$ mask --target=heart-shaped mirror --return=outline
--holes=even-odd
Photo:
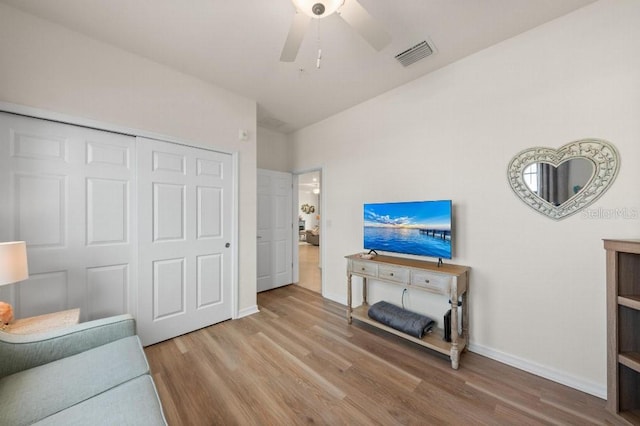
[[[560,206],[576,195],[586,186],[593,176],[595,170],[594,163],[584,158],[580,157],[570,159],[562,163],[556,167],[554,165],[542,162],[538,163],[533,163],[526,167],[523,172],[523,179],[530,191],[549,203],[555,206]]]
[[[532,148],[522,151],[513,158],[508,167],[508,179],[513,190],[519,198],[536,211],[557,221],[576,213],[596,201],[612,183],[617,175],[619,167],[619,156],[614,146],[606,141],[595,139],[586,139],[573,142],[556,149],[541,147]]]

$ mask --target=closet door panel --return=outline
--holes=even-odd
[[[137,185],[139,197],[139,306],[138,327],[143,344],[147,345],[165,340],[231,318],[232,314],[232,240],[232,210],[233,176],[231,155],[138,137],[138,178]]]
[[[23,282],[0,288],[0,300],[6,300],[14,305],[16,317],[25,317],[80,307],[82,321],[128,312],[135,313],[135,281],[136,271],[135,198],[132,190],[136,172],[130,167],[135,157],[135,138],[127,136],[32,118],[0,113],[0,197],[5,207],[0,226],[0,241],[23,240],[27,243],[30,278]]]

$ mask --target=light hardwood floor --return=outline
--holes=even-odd
[[[321,270],[319,266],[319,246],[316,246],[302,242],[299,246],[299,281],[297,285],[315,292],[321,293]]]
[[[603,400],[504,365],[470,352],[463,353],[460,370],[452,370],[448,358],[358,322],[347,326],[344,306],[323,298],[318,294],[293,285],[258,294],[259,314],[219,324],[145,348],[169,425],[294,425],[301,424],[352,425],[439,425],[454,424],[465,425],[622,424],[605,410]]]

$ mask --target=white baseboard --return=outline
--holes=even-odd
[[[606,384],[605,386],[570,375],[550,367],[542,365],[478,344],[470,343],[468,348],[470,351],[522,370],[550,380],[570,387],[606,400]]]
[[[237,317],[235,319],[243,318],[244,317],[255,314],[260,312],[257,305],[254,305],[240,310],[239,309]]]

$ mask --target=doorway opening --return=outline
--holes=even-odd
[[[297,175],[297,196],[298,240],[297,253],[298,278],[297,285],[318,293],[322,294],[321,245],[321,210],[322,206],[321,199],[321,170],[314,170]]]

